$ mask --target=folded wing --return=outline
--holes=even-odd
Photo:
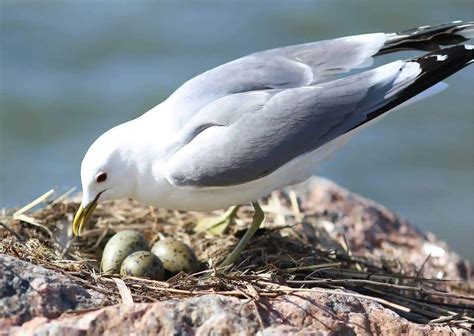
[[[426,50],[437,50],[445,45],[457,44],[473,37],[474,23],[454,22],[437,26],[426,26],[398,33],[377,33],[352,36],[268,50],[252,54],[209,70],[185,83],[170,96],[166,103],[174,110],[175,118],[180,118],[182,123],[186,122],[191,116],[206,105],[223,96],[252,91],[273,89],[294,88],[317,84],[328,80],[332,75],[345,73],[353,69],[366,67],[371,65],[373,56],[401,50],[413,49]]]
[[[169,158],[167,169],[167,179],[176,186],[191,187],[205,187],[237,185],[257,179],[267,175],[302,154],[310,152],[379,116],[430,87],[474,61],[474,47],[467,45],[459,45],[405,61],[397,61],[357,75],[313,86],[267,89],[260,92],[247,92],[224,97],[207,106],[191,118],[181,134],[182,143],[179,150]]]

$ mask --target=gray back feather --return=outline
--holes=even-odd
[[[312,151],[350,130],[364,121],[369,113],[376,109],[384,100],[384,96],[393,88],[392,84],[403,62],[396,62],[397,66],[388,76],[382,77],[374,83],[374,77],[380,76],[379,71],[374,70],[351,77],[315,86],[281,90],[270,90],[259,95],[247,93],[231,96],[208,106],[203,113],[199,112],[189,122],[190,127],[183,131],[183,137],[190,133],[194,136],[182,141],[187,143],[170,158],[168,166],[168,178],[173,184],[181,186],[225,186],[245,183],[267,175],[299,155]],[[241,104],[242,108],[233,109],[231,113],[223,113],[222,104],[237,106]],[[191,131],[206,122],[211,120],[211,126],[201,129],[198,133]]]
[[[355,68],[367,66],[372,64],[372,56],[378,52],[386,40],[386,34],[379,33],[341,38],[274,49],[252,54],[222,65],[203,73],[185,83],[168,98],[167,103],[175,111],[179,111],[178,116],[184,124],[197,111],[218,98],[237,93],[269,89],[293,88],[311,85],[322,82],[333,74],[346,72]]]

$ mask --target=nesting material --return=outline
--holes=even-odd
[[[283,193],[274,193],[271,198],[263,202],[267,217],[263,226],[256,234],[233,268],[221,269],[217,266],[233,248],[252,220],[252,208],[243,206],[239,211],[236,223],[224,235],[216,236],[205,232],[195,233],[193,227],[197,220],[210,214],[170,211],[144,206],[128,200],[103,203],[94,213],[90,226],[84,230],[81,237],[72,238],[71,219],[80,204],[67,199],[51,200],[35,212],[26,206],[28,213],[18,213],[1,217],[0,252],[58,271],[70,277],[72,281],[108,295],[106,304],[115,304],[123,301],[117,287],[116,277],[102,273],[99,265],[104,247],[109,239],[117,232],[128,229],[139,231],[151,245],[160,240],[171,238],[182,241],[192,248],[203,265],[198,273],[190,274],[179,273],[165,282],[128,276],[118,282],[126,285],[134,302],[148,302],[208,294],[221,294],[256,300],[294,292],[330,290],[334,295],[348,295],[371,299],[388,307],[410,320],[420,323],[442,323],[469,329],[474,321],[474,287],[467,281],[424,278],[420,276],[423,265],[407,265],[389,257],[381,258],[368,253],[355,255],[337,232],[338,220],[344,220],[344,214],[305,212],[299,208],[295,195],[288,196]],[[306,235],[307,227],[311,227],[311,240]],[[334,289],[345,289],[344,293]]]

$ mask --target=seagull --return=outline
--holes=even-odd
[[[264,213],[257,201],[275,190],[304,181],[313,175],[318,164],[347,141],[354,133],[389,112],[438,92],[446,86],[442,80],[474,62],[474,46],[463,43],[474,37],[474,22],[455,21],[437,26],[424,26],[396,33],[377,33],[358,35],[267,50],[251,54],[209,70],[186,82],[164,101],[140,117],[117,126],[104,133],[90,146],[81,164],[82,202],[73,220],[73,233],[79,235],[99,202],[112,199],[131,198],[152,206],[176,210],[205,211],[230,208],[223,218],[216,219],[216,223],[226,222],[234,216],[239,205],[251,202],[254,209],[253,222],[237,245],[220,265],[233,265],[264,219]],[[427,53],[418,57],[396,61],[364,71],[357,70],[370,67],[377,56],[405,50],[419,50]]]

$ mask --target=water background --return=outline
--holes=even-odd
[[[394,31],[459,19],[474,20],[474,0],[382,1],[240,1],[200,2],[168,1],[1,1],[0,7],[0,208],[23,205],[53,187],[61,191],[80,185],[79,170],[81,160],[89,144],[103,132],[117,124],[136,117],[163,100],[184,81],[214,66],[258,50],[360,33]],[[432,231],[464,256],[474,260],[474,65],[448,79],[449,89],[436,97],[392,114],[373,127],[363,131],[319,170],[321,174],[394,210],[421,228]]]

